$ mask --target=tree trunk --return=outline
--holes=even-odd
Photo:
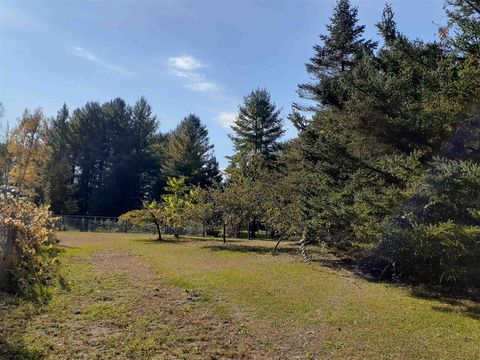
[[[255,239],[256,237],[256,220],[254,219],[249,223],[248,230],[248,239]]]
[[[274,255],[279,245],[282,240],[282,238],[279,238],[279,239],[276,244],[274,248],[275,249],[273,249],[271,254]]]
[[[308,252],[306,248],[307,235],[307,231],[305,229],[302,233],[302,236],[300,242],[299,242],[301,253],[304,259],[307,263],[310,263],[311,261]]]
[[[2,229],[0,233],[0,289],[8,290],[9,291],[14,290],[13,277],[13,270],[17,267],[19,260],[19,254],[15,242],[16,237],[14,229],[6,229]]]
[[[160,227],[158,223],[159,222],[155,222],[155,224],[157,229],[158,235],[158,239],[156,240],[160,240],[158,241],[162,240],[162,236]]]
[[[223,242],[225,245],[226,241],[226,225],[227,224],[223,223]]]

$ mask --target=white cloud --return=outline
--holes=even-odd
[[[73,48],[73,53],[78,56],[94,62],[98,61],[97,57],[88,51],[80,47],[76,46],[74,47]]]
[[[181,78],[187,79],[193,81],[203,81],[205,78],[206,77],[202,74],[201,74],[194,72],[182,71],[173,69],[173,70],[170,71],[171,74]]]
[[[99,58],[91,52],[83,48],[75,45],[72,49],[73,54],[81,58],[85,59],[98,65],[116,72],[122,75],[129,76],[133,75],[133,72],[129,71],[122,67],[107,62]]]
[[[212,82],[206,81],[200,81],[198,82],[194,82],[186,84],[185,87],[195,92],[207,92],[218,91],[220,88],[217,84]]]
[[[232,125],[233,125],[237,115],[236,113],[224,112],[219,112],[215,119],[223,128],[230,129]]]
[[[168,65],[172,67],[180,70],[193,71],[206,67],[203,63],[196,59],[192,56],[186,55],[181,55],[183,56],[176,57],[172,57],[168,59]]]
[[[167,65],[170,70],[170,74],[182,79],[184,87],[192,91],[200,93],[217,93],[221,90],[221,86],[215,82],[208,79],[207,78],[204,73],[198,71],[208,66],[192,56],[188,55],[183,55],[178,57],[170,57],[167,61]]]

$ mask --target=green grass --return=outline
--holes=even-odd
[[[240,354],[268,358],[409,359],[480,359],[480,305],[471,301],[446,299],[442,300],[415,296],[411,288],[371,282],[355,276],[346,270],[304,264],[292,248],[284,248],[281,256],[270,256],[270,250],[275,244],[268,241],[235,241],[224,247],[217,241],[153,241],[144,235],[61,233],[62,243],[68,246],[62,256],[63,272],[71,290],[56,290],[50,303],[42,308],[8,297],[0,298],[1,309],[8,308],[6,320],[0,327],[3,347],[23,358],[76,358],[75,345],[91,358],[101,354],[105,358],[202,358],[209,351],[219,358],[236,357]],[[68,331],[75,332],[78,337],[71,342],[61,335]],[[108,256],[119,253],[130,255],[113,258]],[[151,297],[156,290],[160,290],[158,298]],[[161,289],[152,290],[158,282]],[[197,319],[208,314],[203,322]]]

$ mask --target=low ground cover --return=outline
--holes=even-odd
[[[157,241],[147,235],[60,232],[61,245],[65,250],[61,256],[64,287],[55,291],[47,305],[34,304],[4,295],[0,299],[0,358],[51,359],[219,359],[258,358],[313,359],[317,358],[358,359],[372,358],[379,359],[478,359],[480,355],[480,306],[472,301],[440,298],[434,299],[423,296],[415,289],[367,281],[344,268],[335,266],[335,261],[321,254],[313,254],[324,262],[308,265],[303,263],[295,248],[285,243],[276,257],[269,254],[275,243],[267,241],[231,241],[225,246],[214,240],[189,239]]]

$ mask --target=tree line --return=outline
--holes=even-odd
[[[386,5],[377,25],[378,41],[364,38],[365,26],[358,23],[358,10],[347,0],[338,0],[328,24],[306,65],[311,81],[298,86],[298,93],[303,102],[293,104],[288,118],[298,130],[298,137],[283,142],[284,120],[267,90],[259,87],[247,95],[240,106],[230,137],[235,149],[222,179],[205,127],[195,115],[187,116],[173,132],[164,134],[158,132],[158,123],[145,99],[140,99],[132,108],[119,98],[106,104],[90,103],[70,114],[65,105],[54,120],[46,121],[40,111],[26,112],[3,149],[4,180],[40,203],[50,203],[54,212],[122,215],[125,221],[140,222],[155,218],[158,224],[179,227],[192,223],[200,224],[206,233],[220,230],[225,235],[234,236],[245,230],[253,238],[261,227],[279,240],[296,240],[307,259],[306,245],[321,244],[334,251],[346,252],[373,274],[410,281],[452,285],[465,288],[480,285],[480,46],[480,0],[447,0],[444,6],[449,24],[439,29],[437,40],[410,39],[398,30],[392,6]]]
[[[37,203],[49,203],[54,214],[86,214],[116,216],[139,206],[145,198],[156,198],[160,196],[168,177],[185,176],[188,183],[205,187],[221,180],[218,165],[212,151],[213,146],[209,142],[207,129],[196,115],[186,116],[172,132],[164,134],[158,131],[159,124],[147,101],[142,97],[131,107],[123,100],[119,98],[103,104],[91,102],[71,113],[65,104],[55,118],[47,119],[39,108],[33,112],[26,110],[15,129],[10,134],[8,142],[4,147],[7,157],[4,161],[4,173],[10,184]]]

